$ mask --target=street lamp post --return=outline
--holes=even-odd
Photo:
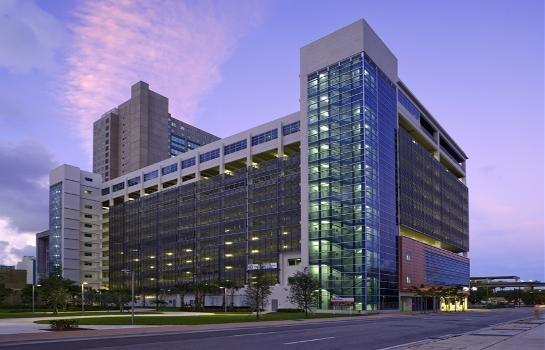
[[[37,285],[33,283],[32,286],[32,312],[34,315],[35,311],[35,288],[40,286],[42,285],[38,284]]]
[[[218,288],[223,289],[224,295],[223,295],[224,311],[226,314],[227,310],[227,306],[226,291],[226,287],[220,287]]]
[[[121,271],[126,273],[130,272],[131,274],[131,324],[134,325],[134,313],[135,293],[135,274],[133,270],[132,270],[125,269]]]
[[[84,309],[84,285],[87,285],[88,283],[89,282],[85,282],[81,283],[81,310],[82,312],[86,311]]]

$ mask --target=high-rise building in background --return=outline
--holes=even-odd
[[[49,252],[49,231],[45,230],[36,234],[36,282],[43,278],[47,277],[49,274],[48,270]]]
[[[168,111],[168,98],[161,95],[149,89],[149,85],[144,82],[138,82],[131,87],[131,98],[117,107],[109,111],[94,123],[93,138],[93,172],[101,174],[105,180],[108,180],[187,151],[216,140],[217,137],[190,125],[173,118]]]
[[[62,165],[50,171],[49,182],[50,186],[49,197],[49,227],[47,269],[47,273],[60,275],[77,283],[87,282],[87,287],[97,289],[101,288],[102,234],[102,223],[101,192],[102,179],[99,174],[82,171],[77,167],[68,165]]]
[[[359,310],[408,310],[433,307],[433,300],[419,297],[414,286],[469,286],[468,236],[468,193],[465,176],[466,154],[398,77],[397,59],[365,21],[361,20],[302,47],[300,54],[300,111],[240,133],[165,157],[161,161],[136,168],[125,166],[123,175],[107,179],[101,184],[102,230],[102,284],[106,287],[129,287],[128,270],[135,272],[137,294],[154,298],[159,290],[171,290],[180,283],[219,283],[229,281],[241,286],[251,283],[256,269],[264,269],[275,286],[270,308],[291,307],[286,300],[289,276],[307,267],[321,285],[319,307],[325,309],[350,307]]]
[[[35,280],[36,268],[36,262],[35,257],[31,256],[23,256],[21,261],[16,264],[16,269],[19,270],[25,270],[26,272],[26,283],[28,284],[32,284],[36,282]]]

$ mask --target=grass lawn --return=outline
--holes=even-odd
[[[95,311],[81,312],[82,311],[62,312],[58,315],[54,315],[53,312],[37,312],[34,314],[28,311],[20,312],[4,312],[0,311],[0,319],[17,318],[47,317],[54,317],[77,316],[102,315],[126,315],[129,313],[125,312],[122,314],[118,311]],[[158,312],[140,312],[143,314],[152,314]]]
[[[231,314],[220,314],[197,316],[143,316],[135,315],[135,324],[140,325],[190,325],[213,324],[244,322],[256,322],[256,315],[244,314]],[[130,316],[121,316],[117,317],[98,317],[78,319],[80,325],[125,325],[130,324],[131,320]],[[290,313],[276,312],[262,315],[261,321],[290,320],[304,319],[304,313]],[[328,318],[345,316],[349,315],[323,313],[319,314],[313,314],[308,318]],[[48,324],[50,321],[35,321],[35,323]]]

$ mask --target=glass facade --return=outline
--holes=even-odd
[[[158,177],[158,170],[156,170],[146,173],[143,175],[144,181],[148,181],[154,179]]]
[[[367,56],[361,53],[323,69],[308,76],[309,178],[309,254],[311,271],[319,278],[322,289],[320,304],[322,308],[329,308],[329,300],[333,297],[354,298],[356,308],[361,310],[398,309],[398,274],[396,260],[397,238],[395,177],[396,165],[396,87]]]
[[[247,143],[246,139],[244,139],[225,146],[224,147],[224,155],[227,155],[247,148]]]
[[[195,165],[196,164],[196,160],[194,156],[193,158],[187,159],[182,161],[181,164],[181,169],[184,169]]]
[[[112,191],[114,192],[119,191],[123,189],[124,189],[125,185],[124,181],[119,183],[115,184],[112,187]]]
[[[180,135],[173,134],[171,129],[170,131],[169,138],[169,152],[171,156],[175,156],[188,151],[195,149],[201,145],[196,142],[192,141],[185,137]]]
[[[178,163],[174,163],[174,164],[169,165],[161,168],[161,173],[162,175],[166,175],[177,171],[178,169]]]
[[[282,130],[284,136],[292,134],[298,132],[300,129],[300,121],[297,121],[292,123],[282,126]]]
[[[214,149],[216,150],[209,151],[205,153],[199,155],[199,162],[202,163],[218,158],[219,158],[220,154],[220,150],[218,149]]]
[[[420,120],[420,112],[419,110],[410,100],[402,91],[398,91],[398,100],[402,106],[404,106],[407,110],[416,120]]]
[[[266,271],[273,282],[278,283],[279,253],[300,251],[300,158],[298,152],[288,156],[261,162],[254,167],[236,169],[229,173],[213,176],[207,179],[169,189],[111,207],[109,213],[109,276],[110,288],[128,287],[130,283],[128,276],[120,271],[127,268],[136,271],[137,292],[152,292],[158,289],[169,289],[182,282],[215,282],[221,280],[229,280],[243,286],[251,275],[251,267],[257,264],[265,264],[271,268]]]
[[[399,211],[400,224],[415,231],[420,232],[452,246],[452,250],[456,252],[464,252],[469,250],[468,201],[468,188],[451,173],[423,147],[411,137],[405,129],[399,128]]]
[[[254,136],[252,136],[251,141],[252,146],[255,146],[278,138],[278,133],[277,129],[274,129]]]
[[[462,261],[453,259],[441,254],[434,253],[433,251],[427,250],[425,254],[426,270],[426,281],[428,285],[458,285],[467,286],[469,283],[469,265],[468,261]]]
[[[49,198],[49,246],[48,255],[49,253],[48,262],[48,271],[53,274],[62,275],[62,187],[64,185],[60,182],[51,186],[50,185]]]
[[[140,176],[138,176],[127,180],[127,183],[128,187],[136,185],[140,183]]]

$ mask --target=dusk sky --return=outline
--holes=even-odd
[[[468,182],[470,197],[470,254],[472,275],[518,275],[525,279],[544,279],[544,6],[542,0],[434,1],[158,1],[32,1],[0,0],[0,264],[13,264],[23,255],[34,255],[34,234],[48,227],[48,171],[62,163],[72,164],[91,171],[92,124],[100,115],[129,98],[131,85],[140,80],[148,82],[151,89],[169,98],[171,115],[221,137],[227,136],[296,111],[299,107],[299,47],[361,18],[366,19],[398,59],[400,77],[468,155]]]

